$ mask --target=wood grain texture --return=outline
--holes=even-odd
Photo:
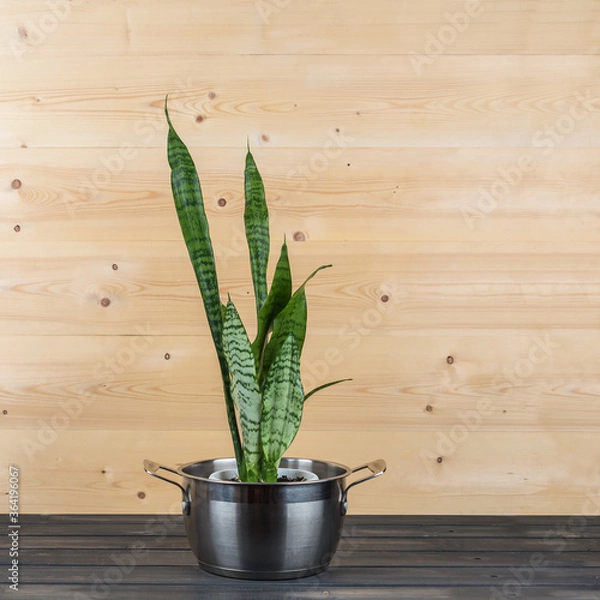
[[[338,337],[341,345],[356,346],[355,338],[370,335],[406,336],[411,330],[462,329],[466,327],[523,329],[543,332],[562,328],[595,330],[600,323],[597,311],[600,289],[597,275],[599,264],[592,244],[580,242],[577,248],[562,243],[562,254],[556,244],[518,244],[490,246],[447,243],[438,244],[379,242],[291,243],[290,252],[296,288],[313,269],[327,260],[335,265],[313,280],[308,287],[311,327],[315,334]],[[5,335],[103,335],[108,327],[113,334],[138,335],[147,328],[154,335],[208,335],[208,330],[200,297],[183,242],[78,242],[36,243],[21,239],[0,244],[4,258],[1,282],[5,293],[0,301],[0,320]],[[217,253],[222,300],[231,295],[253,336],[255,320],[245,243],[236,238]],[[525,256],[515,250],[520,247]]]
[[[274,255],[286,235],[296,284],[323,262],[335,264],[308,285],[309,333],[303,363],[305,388],[346,376],[354,380],[311,399],[294,452],[355,465],[382,455],[391,467],[382,481],[356,489],[353,511],[372,513],[581,513],[598,490],[600,293],[600,6],[593,0],[440,0],[406,1],[228,0],[216,3],[146,0],[0,0],[0,364],[0,462],[23,467],[24,512],[162,512],[178,499],[175,491],[144,476],[139,462],[146,457],[173,463],[231,453],[212,344],[170,196],[163,100],[169,92],[172,118],[198,164],[216,250],[222,297],[230,293],[253,332],[253,306],[242,221],[244,152],[248,138],[267,187]]]
[[[399,432],[393,431],[306,431],[299,434],[289,452],[289,456],[315,456],[354,467],[385,456],[389,471],[377,480],[356,486],[349,495],[351,513],[426,514],[597,514],[600,479],[596,466],[600,457],[595,432],[530,432],[526,434],[509,429],[495,432],[471,430],[440,435],[432,431]],[[22,513],[104,513],[137,512],[151,514],[180,511],[181,493],[173,486],[150,477],[142,470],[142,460],[148,458],[168,466],[233,454],[226,431],[189,431],[79,430],[75,423],[60,430],[42,427],[37,431],[6,431],[2,438],[11,450],[10,461],[19,464],[21,473],[20,496]],[[523,437],[528,440],[528,451],[523,453]],[[2,468],[6,471],[7,457],[3,457]],[[2,482],[0,492],[4,493],[7,483]]]
[[[324,145],[337,128],[346,145],[353,147],[519,147],[537,143],[544,152],[544,143],[569,147],[599,147],[594,131],[599,121],[598,56],[499,56],[489,57],[441,55],[420,75],[405,57],[378,55],[312,57],[273,55],[222,57],[184,55],[174,60],[172,56],[111,58],[71,56],[59,61],[41,57],[30,63],[6,60],[3,75],[6,90],[0,113],[0,147],[109,147],[131,153],[131,146],[164,147],[164,122],[162,111],[165,94],[170,93],[174,125],[185,122],[197,129],[201,145],[243,148],[247,135],[253,144],[299,147]],[[57,86],[57,79],[69,82],[69,87]],[[107,71],[111,73],[109,90],[104,76]]]
[[[353,381],[316,395],[305,408],[303,429],[311,431],[340,431],[356,429],[368,431],[431,431],[443,436],[462,426],[475,430],[496,431],[510,429],[522,431],[595,431],[598,408],[592,400],[598,392],[597,364],[582,359],[580,347],[593,348],[599,344],[599,331],[551,330],[495,331],[462,334],[447,330],[432,336],[428,329],[389,337],[373,330],[362,334],[359,328],[331,336],[311,336],[301,366],[306,391],[327,381],[352,375]],[[79,429],[115,428],[143,431],[163,429],[166,417],[172,430],[220,431],[226,428],[224,406],[214,351],[207,337],[158,335],[152,324],[144,323],[136,336],[5,336],[0,358],[1,365],[0,409],[7,412],[0,419],[3,430],[16,429],[32,432],[45,425],[67,423]]]
[[[556,260],[576,241],[599,241],[600,150],[556,146],[550,153],[548,148],[400,148],[390,149],[340,148],[328,159],[323,148],[277,148],[261,146],[253,150],[265,180],[274,242],[301,232],[308,242],[424,242],[433,249],[442,247],[441,242],[456,242],[453,253],[460,253],[459,242],[500,242],[495,247],[508,253],[515,242],[561,242]],[[182,240],[170,194],[164,147],[136,149],[131,156],[117,149],[0,149],[0,199],[3,209],[0,219],[0,242],[10,242],[103,241],[107,252],[115,253],[112,242]],[[201,178],[217,255],[224,260],[246,255],[243,227],[243,144],[234,149],[196,147],[192,150]],[[524,156],[533,160],[527,171],[520,169]],[[472,246],[463,246],[465,260],[472,256]],[[202,142],[202,136],[189,131],[188,139]],[[157,143],[166,139],[157,133]]]
[[[151,600],[162,599],[168,585],[170,598],[182,600],[198,594],[212,598],[278,600],[283,597],[314,599],[331,596],[341,600],[359,599],[428,600],[481,600],[488,597],[509,597],[503,590],[523,592],[529,600],[596,600],[599,588],[597,579],[599,536],[597,518],[571,519],[557,517],[469,516],[426,516],[350,515],[345,518],[339,548],[327,571],[313,577],[286,581],[245,581],[208,575],[199,568],[190,550],[180,515],[30,515],[22,519],[22,532],[27,531],[27,566],[18,589],[30,599],[108,594],[110,598],[126,600],[133,597]]]
[[[576,0],[566,3],[555,0],[470,0],[451,2],[440,0],[425,0],[418,3],[394,0],[380,0],[367,4],[358,0],[332,1],[325,3],[314,0],[299,3],[292,0],[226,0],[217,7],[177,0],[170,2],[168,12],[158,0],[138,0],[118,3],[81,1],[61,4],[54,10],[39,2],[23,0],[4,0],[6,18],[0,32],[7,43],[1,48],[4,56],[16,55],[26,60],[36,52],[51,56],[63,56],[84,50],[86,54],[116,56],[130,55],[159,56],[165,52],[237,55],[242,54],[347,55],[420,53],[436,47],[432,39],[442,40],[445,52],[456,54],[593,54],[599,51],[599,8],[593,0]]]

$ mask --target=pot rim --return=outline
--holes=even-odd
[[[237,468],[237,464],[235,458],[231,457],[221,457],[217,458],[189,462],[184,464],[180,464],[174,469],[181,477],[192,480],[205,482],[212,485],[249,486],[300,486],[317,485],[337,480],[343,479],[349,476],[354,471],[349,467],[336,462],[294,457],[283,457],[281,462],[280,467],[285,468],[297,468],[315,472],[311,467],[306,465],[300,467],[298,463],[316,463],[331,468],[338,469],[342,472],[329,477],[320,477],[317,472],[318,479],[298,482],[297,481],[283,482],[248,482],[213,479],[209,479],[209,475],[207,476],[195,475],[184,470],[195,466],[210,463],[226,462],[228,466],[215,466],[214,472],[226,468]],[[287,464],[291,462],[294,466]],[[233,463],[233,467],[229,466]]]

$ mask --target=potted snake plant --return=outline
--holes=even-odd
[[[299,430],[305,402],[316,392],[347,380],[343,379],[325,383],[306,393],[302,385],[300,364],[307,326],[306,284],[320,271],[332,265],[320,265],[294,291],[286,241],[284,237],[270,286],[267,277],[270,248],[269,215],[262,178],[248,146],[244,174],[245,205],[244,220],[256,310],[255,337],[251,340],[232,299],[223,304],[221,300],[213,249],[199,178],[190,152],[172,125],[165,99],[165,114],[168,126],[167,150],[173,198],[182,233],[197,280],[221,373],[225,406],[234,452],[234,458],[219,458],[190,463],[173,468],[146,460],[143,465],[147,473],[179,486],[183,496],[182,506],[188,539],[200,565],[210,572],[241,578],[280,579],[311,575],[326,568],[336,549],[347,504],[347,491],[352,486],[382,474],[385,470],[385,461],[377,460],[353,469],[334,463],[310,459],[282,458]],[[347,480],[352,473],[364,469],[370,471],[368,475],[349,484]]]

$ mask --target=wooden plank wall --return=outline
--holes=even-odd
[[[274,247],[287,235],[297,282],[324,261],[335,264],[309,286],[310,327],[303,369],[307,388],[332,378],[353,377],[352,382],[311,398],[291,454],[318,457],[355,466],[373,458],[385,457],[390,471],[380,480],[354,488],[349,502],[354,513],[594,513],[600,487],[600,257],[600,4],[595,0],[343,0],[169,0],[0,0],[0,413],[2,470],[19,465],[22,512],[83,513],[157,513],[178,509],[177,490],[142,473],[144,457],[171,464],[231,454],[213,350],[170,196],[162,103],[169,92],[173,119],[197,160],[216,244],[223,294],[229,292],[248,319],[253,314],[242,225],[242,169],[247,138],[263,174],[272,211]]]

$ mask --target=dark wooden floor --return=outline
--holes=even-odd
[[[494,517],[348,516],[338,554],[329,570],[317,576],[286,582],[258,582],[227,579],[205,573],[197,565],[187,543],[180,517],[152,516],[45,516],[21,515],[19,535],[19,592],[12,597],[22,599],[100,600],[105,599],[175,600],[191,598],[261,600],[341,599],[492,600],[511,598],[538,600],[600,600],[600,518]],[[11,598],[5,574],[0,594]],[[7,549],[0,558],[6,575],[9,558]]]

